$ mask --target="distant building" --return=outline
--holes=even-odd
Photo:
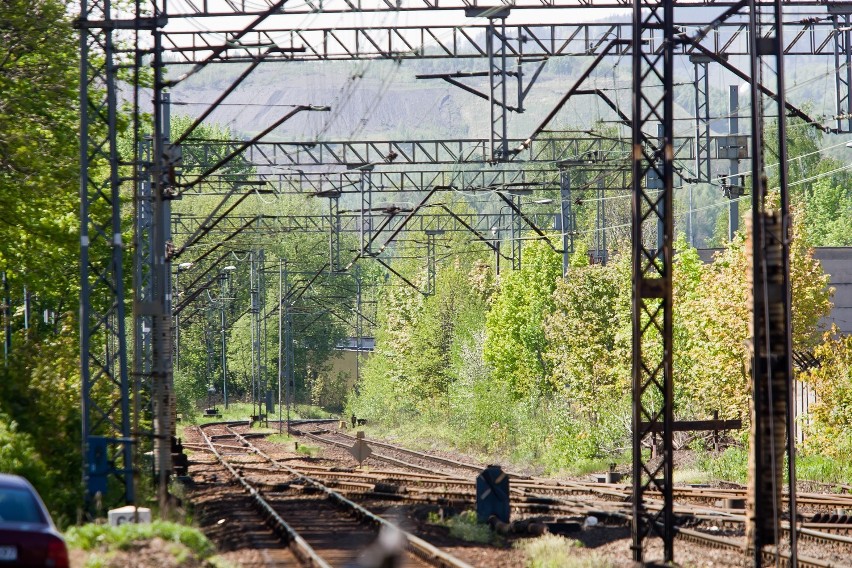
[[[335,350],[344,351],[351,351],[372,352],[375,348],[375,338],[371,337],[364,337],[360,338],[360,349],[359,346],[359,340],[355,337],[347,337],[335,346]]]
[[[828,317],[821,322],[827,330],[834,322],[844,334],[852,334],[852,247],[815,247],[814,252],[814,257],[821,262],[824,271],[830,275],[830,285],[836,289],[832,300],[834,307]],[[714,254],[721,249],[698,249],[700,257],[706,262],[711,262]]]
[[[331,359],[332,365],[331,376],[334,377],[342,373],[348,377],[347,383],[350,387],[354,385],[355,381],[359,374],[359,366],[363,365],[375,348],[375,338],[371,337],[362,337],[360,340],[360,350],[358,338],[354,337],[348,337],[336,345],[335,350],[338,356]]]

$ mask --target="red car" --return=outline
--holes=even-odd
[[[0,568],[8,567],[37,567],[68,568],[69,564],[66,545],[38,494],[29,482],[23,478],[15,475],[0,474]]]

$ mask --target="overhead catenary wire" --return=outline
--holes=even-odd
[[[619,199],[627,196],[613,196],[611,197],[606,197],[601,199]],[[264,200],[264,202],[268,203],[269,202]],[[490,191],[496,191],[496,189],[492,190]],[[623,55],[622,56],[623,58]],[[591,202],[591,199],[590,200]]]

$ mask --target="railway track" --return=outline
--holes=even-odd
[[[249,435],[239,433],[230,425],[223,425],[229,437],[216,440],[219,447],[246,452],[263,459],[259,462],[240,462],[239,469],[243,474],[254,473],[266,476],[272,471],[283,472],[296,479],[311,478],[303,485],[316,488],[321,492],[330,491],[351,504],[353,500],[398,501],[472,507],[475,502],[475,488],[472,473],[480,471],[481,466],[410,450],[382,442],[368,440],[369,444],[393,455],[385,462],[414,471],[399,471],[388,469],[359,470],[352,467],[333,467],[301,464],[296,468],[278,462],[251,443]],[[596,515],[610,522],[626,524],[630,521],[630,493],[627,485],[605,486],[592,483],[556,481],[520,476],[513,478],[513,514],[523,517],[573,515]],[[678,506],[676,513],[692,525],[717,530],[722,527],[738,532],[742,530],[744,519],[742,511],[694,504],[735,498],[743,492],[737,489],[701,488],[685,487],[680,494],[694,503]],[[803,523],[799,529],[800,538],[826,547],[839,549],[852,558],[852,537],[829,532],[844,533],[851,525],[827,523]],[[742,555],[744,539],[740,536],[721,536],[692,528],[678,528],[678,539]],[[334,439],[326,433],[301,432],[305,437],[320,443],[348,449],[356,438],[336,433]],[[832,568],[851,565],[800,555],[798,565],[808,568]],[[768,549],[764,553],[767,560],[786,566],[785,552]],[[814,493],[814,501],[822,504],[830,502],[832,496]],[[262,492],[274,492],[276,483],[258,484]],[[400,458],[404,455],[414,456],[418,463],[410,463]],[[434,457],[435,468],[424,463]],[[656,506],[653,500],[648,503],[652,510]],[[445,465],[451,471],[441,470]]]
[[[369,445],[391,450],[396,453],[431,462],[432,466],[424,466],[392,456],[386,453],[373,452],[369,458],[422,472],[432,474],[441,473],[444,477],[460,479],[462,478],[458,471],[452,473],[436,472],[434,463],[448,466],[466,472],[478,472],[482,470],[483,466],[467,464],[453,460],[402,448],[370,439],[364,439]],[[344,440],[336,440],[328,436],[322,436],[329,431],[314,432],[297,430],[296,434],[321,443],[348,449],[355,442],[356,438],[340,432],[333,433],[333,435]]]
[[[739,524],[744,522],[742,507],[730,504],[745,501],[745,488],[675,487],[674,494],[679,503],[678,514]],[[364,439],[370,446],[392,451],[399,455],[410,455],[421,463],[406,462],[396,457],[374,452],[371,457],[399,466],[434,474],[433,486],[448,487],[450,483],[461,488],[460,492],[473,491],[470,477],[456,475],[459,470],[477,474],[482,470],[483,466],[416,451],[373,439]],[[617,503],[630,503],[632,488],[625,484],[614,485],[609,484],[557,481],[509,473],[512,480],[512,493],[519,496],[534,496],[540,504],[545,496],[563,497],[568,496],[587,495]],[[800,491],[797,495],[800,512],[811,511],[813,522],[805,521],[802,526],[813,529],[824,530],[829,528],[839,533],[852,532],[852,516],[820,514],[813,511],[828,511],[832,513],[839,509],[852,511],[852,495],[835,495]],[[298,430],[301,435],[318,442],[348,449],[357,440],[354,436],[341,432],[330,432],[326,430],[310,432]],[[453,467],[454,472],[449,473],[438,471],[436,465]],[[437,464],[431,467],[424,466],[423,461]],[[415,476],[408,476],[407,483],[412,483]],[[429,484],[424,479],[420,484]],[[695,507],[698,503],[705,507]],[[651,506],[656,504],[652,499]]]
[[[435,566],[443,568],[472,568],[469,564],[402,530],[312,478],[276,461],[252,444],[247,437],[237,432],[229,425],[200,426],[199,431],[209,450],[251,498],[253,504],[266,523],[287,545],[304,566],[327,568],[349,564],[355,561],[359,553],[374,541],[379,531],[384,530],[388,535],[400,535],[406,542],[407,566]],[[232,459],[235,455],[261,458],[268,470],[284,474],[280,482],[268,483],[261,487],[244,472],[245,466],[253,462]],[[214,428],[223,429],[228,433],[211,436],[204,430]],[[238,452],[218,451],[217,446],[230,450],[242,450]],[[221,443],[229,439],[239,444]],[[296,490],[303,494],[294,497]]]

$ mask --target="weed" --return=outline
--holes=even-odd
[[[168,549],[171,555],[174,557],[177,564],[181,565],[188,561],[191,555],[190,551],[186,547],[182,545],[176,544],[171,544]]]
[[[219,556],[215,556],[209,559],[208,558],[208,563],[214,568],[237,568],[237,566]]]
[[[298,417],[306,419],[321,419],[336,418],[336,415],[326,411],[317,406],[299,404],[294,406],[294,408],[291,412],[291,418],[295,418],[297,414]]]
[[[485,543],[493,543],[496,537],[488,525],[478,522],[476,513],[471,510],[467,510],[456,516],[442,519],[437,514],[430,514],[428,521],[433,524],[447,527],[451,536],[468,542]]]
[[[708,452],[698,456],[698,467],[703,470],[709,473],[711,478],[742,483],[746,481],[748,476],[748,449],[732,446],[722,452],[717,454]]]
[[[178,543],[186,547],[201,558],[209,558],[215,551],[213,544],[197,529],[175,523],[164,521],[155,521],[148,524],[126,524],[115,527],[97,524],[89,524],[78,527],[72,527],[64,534],[69,547],[89,551],[103,547],[109,549],[127,550],[137,541],[160,538],[168,542]]]
[[[316,457],[320,451],[319,447],[300,444],[299,445],[296,452],[306,455],[311,458]]]
[[[686,467],[688,468],[675,469],[674,476],[675,483],[691,484],[706,483],[714,479],[708,471],[693,467]]]
[[[110,557],[114,555],[110,554],[102,555],[98,554],[93,554],[87,558],[85,563],[84,568],[104,568],[109,565]]]
[[[527,568],[612,568],[613,564],[596,553],[579,555],[576,549],[583,547],[581,542],[550,534],[538,538],[522,540],[516,543],[515,547],[523,551],[527,555]]]
[[[266,440],[273,443],[285,444],[294,442],[296,439],[286,434],[279,434],[275,433],[266,437]]]
[[[825,483],[848,483],[852,476],[852,461],[836,459],[827,456],[816,454],[808,454],[802,453],[797,456],[796,460],[797,478],[800,480],[806,480],[817,481]]]
[[[210,422],[227,421],[248,421],[251,415],[257,413],[257,406],[250,403],[236,402],[229,402],[229,406],[227,410],[220,403],[217,407],[222,417],[210,417],[204,416],[198,413],[185,413],[183,417],[188,424],[202,424]],[[290,418],[294,420],[302,418],[333,418],[333,415],[317,407],[308,405],[297,405],[290,411]],[[269,420],[277,420],[277,413],[270,413],[268,416]]]

